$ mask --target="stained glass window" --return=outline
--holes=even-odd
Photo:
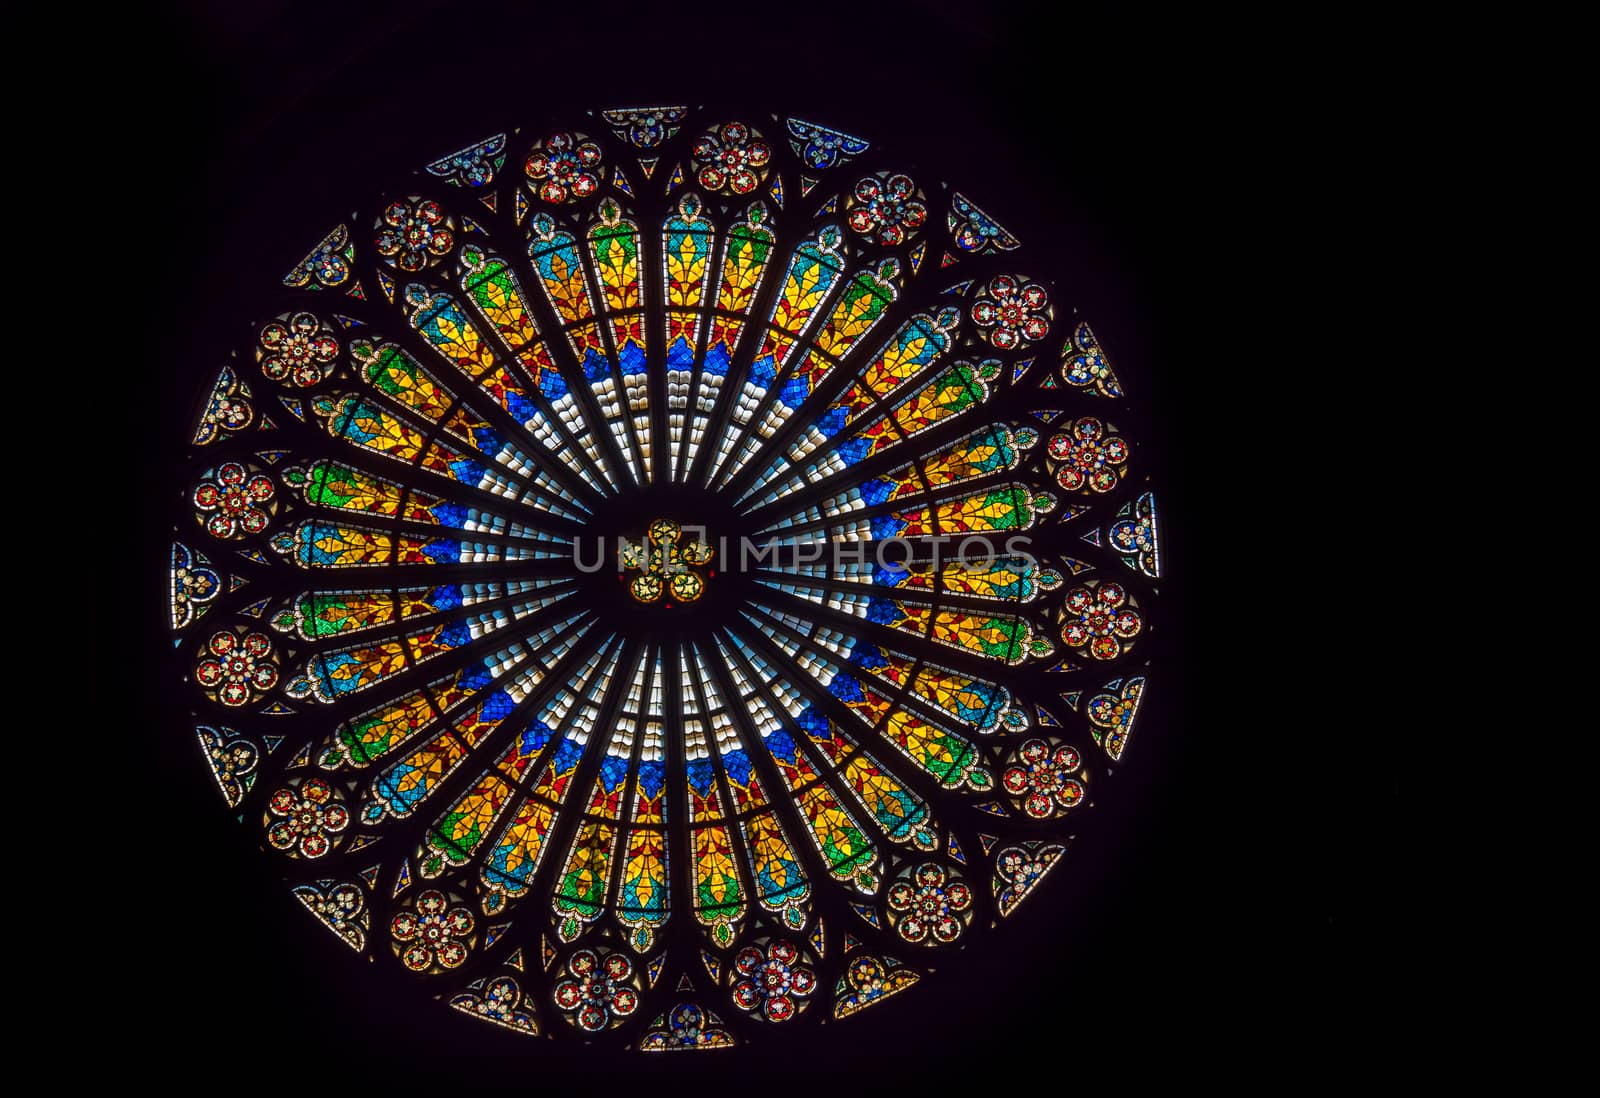
[[[1160,626],[1161,508],[1136,432],[1138,388],[1017,236],[983,208],[982,180],[926,180],[871,140],[804,117],[736,117],[667,104],[596,111],[558,127],[502,131],[436,158],[335,225],[305,226],[305,257],[262,292],[253,325],[197,401],[166,583],[193,739],[218,792],[298,902],[347,948],[411,976],[427,998],[518,1035],[658,1052],[725,1049],[856,1015],[900,994],[936,994],[940,956],[973,947],[1070,866],[1073,827],[1138,759],[1140,699],[1160,682],[1141,642]]]

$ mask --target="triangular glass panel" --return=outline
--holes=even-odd
[[[354,250],[347,225],[339,224],[296,265],[283,280],[283,285],[292,289],[320,290],[340,286],[350,277],[350,264],[353,260]]]
[[[365,947],[367,919],[365,910],[349,919],[345,906],[338,895],[346,888],[354,889],[353,885],[340,885],[329,878],[312,883],[294,886],[292,893],[317,919],[334,932],[352,948],[359,951]]]
[[[1020,246],[1019,240],[964,196],[957,192],[952,195],[952,208],[947,217],[947,225],[957,249],[974,254],[984,254],[1012,250]]]
[[[230,807],[237,807],[255,783],[258,755],[253,740],[228,727],[216,728],[202,724],[195,728],[203,755],[211,769],[218,786]]]
[[[1010,914],[1024,898],[1032,892],[1059,861],[1065,850],[1065,846],[1034,841],[1015,845],[1002,852],[994,881],[996,905],[1002,917]]]
[[[169,592],[172,628],[177,630],[202,617],[211,609],[222,587],[222,577],[204,554],[181,543],[173,542],[171,555]]]
[[[794,152],[806,166],[814,170],[821,171],[846,163],[870,147],[869,141],[829,127],[795,118],[787,118],[785,122]]]
[[[630,107],[600,111],[601,116],[620,140],[625,140],[638,148],[651,148],[674,136],[689,109],[687,105],[669,105],[664,106]]]
[[[1118,761],[1125,748],[1135,722],[1146,682],[1144,675],[1109,681],[1100,692],[1089,700],[1087,708],[1091,734],[1113,761]]]
[[[1151,578],[1160,578],[1159,526],[1153,492],[1146,491],[1136,500],[1124,504],[1117,512],[1114,523],[1107,529],[1106,534],[1110,547],[1119,553],[1124,564],[1131,569]]]
[[[504,164],[507,135],[502,132],[427,164],[426,171],[433,176],[442,178],[452,185],[473,188],[485,186],[492,182],[495,172]]]
[[[195,445],[207,445],[248,429],[255,417],[254,407],[249,399],[251,394],[248,386],[240,380],[231,365],[224,365],[220,370],[192,440]]]

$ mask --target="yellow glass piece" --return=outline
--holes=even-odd
[[[858,274],[816,333],[815,348],[837,360],[848,351],[881,320],[885,309],[897,296],[894,284],[900,269],[898,263],[891,259],[882,264],[876,272],[865,271]]]
[[[297,532],[297,542],[303,539],[307,544],[303,550],[295,553],[293,559],[303,567],[332,568],[375,565],[389,562],[394,551],[394,535],[358,527],[336,526],[318,523],[306,523]]]
[[[765,209],[758,203],[748,214],[746,223],[736,224],[730,232],[724,258],[718,291],[717,308],[723,311],[744,314],[750,307],[770,257],[774,238],[770,230],[764,228]]]
[[[883,350],[864,372],[859,386],[880,397],[885,396],[900,384],[919,372],[947,345],[946,326],[941,326],[936,318],[917,317],[924,322],[908,324]]]
[[[341,464],[323,463],[313,468],[305,488],[305,497],[308,503],[326,507],[392,517],[400,513],[404,489],[398,484]]]
[[[426,696],[418,691],[342,724],[320,759],[320,765],[325,769],[335,769],[346,764],[362,768],[397,748],[430,723],[435,714]]]
[[[589,235],[589,246],[606,305],[612,312],[635,309],[640,306],[638,231],[632,223],[621,219],[619,207],[609,199],[600,206],[601,222],[592,229]]]
[[[731,915],[736,919],[743,906],[739,875],[734,861],[731,840],[725,827],[719,825],[697,829],[693,834],[693,846],[696,874],[696,887],[701,921],[708,924]]]
[[[614,858],[617,829],[612,823],[601,821],[583,821],[572,841],[552,901],[552,907],[558,914],[577,916],[586,922],[598,915],[602,906]],[[562,928],[563,940],[570,940],[578,931],[577,925],[565,920]]]
[[[712,240],[711,223],[698,216],[699,201],[691,195],[679,202],[680,219],[668,221],[663,233],[665,282],[667,304],[694,309],[702,304]]]
[[[861,866],[870,866],[876,859],[876,852],[844,810],[830,789],[818,783],[801,792],[798,797],[805,819],[813,834],[813,839],[832,876],[841,880],[850,880],[857,877]]]
[[[468,749],[447,733],[440,736],[393,768],[388,774],[388,784],[392,787],[379,796],[388,803],[388,812],[397,816],[404,815],[425,799],[466,756]]]
[[[393,398],[412,410],[434,422],[439,421],[449,409],[454,399],[452,394],[406,353],[391,345],[376,346],[364,341],[352,344],[352,354],[361,365],[361,373],[371,387]],[[471,336],[476,343],[476,332]]]
[[[526,890],[526,882],[537,869],[556,811],[553,806],[535,798],[527,798],[490,853],[480,874],[481,879],[490,889],[518,895]]]
[[[568,783],[579,758],[574,754],[566,768],[546,762],[534,788],[521,804],[513,818],[487,853],[480,877],[498,907],[507,896],[517,896],[526,891],[528,881],[538,867]]]
[[[469,246],[463,250],[463,259],[466,270],[462,277],[462,284],[470,299],[487,320],[515,351],[519,351],[538,338],[538,332],[515,274],[506,261]]]
[[[351,684],[341,689],[340,694],[357,692],[405,669],[405,653],[399,641],[390,641],[374,646],[351,650],[347,653],[338,653],[331,657],[324,657],[327,678],[336,684]]]
[[[594,315],[583,270],[570,234],[555,231],[554,226],[546,217],[536,222],[536,239],[530,253],[544,289],[552,304],[566,323],[578,323]]]
[[[448,867],[466,864],[512,795],[512,786],[498,775],[489,774],[483,777],[473,789],[446,812],[430,831],[427,840],[427,849],[438,856],[423,860],[419,867],[423,878],[438,877]]]
[[[969,377],[965,368],[959,364],[956,368],[944,373],[898,405],[890,415],[898,432],[908,437],[927,431],[943,420],[964,414],[981,405],[985,394],[982,382]],[[957,462],[968,447],[958,446],[928,460],[934,464],[955,454]],[[929,476],[938,476],[931,464]]]
[[[388,413],[365,403],[355,396],[348,396],[340,399],[322,398],[313,405],[313,411],[324,420],[329,434],[402,461],[413,461],[423,449],[424,439],[421,433]]]
[[[1006,461],[1012,457],[991,439],[985,438],[969,446],[948,449],[924,461],[924,476],[930,489],[937,488],[982,476],[999,468],[1007,468]]]
[[[448,306],[427,311],[427,321],[418,325],[419,332],[442,355],[475,379],[495,367],[494,353],[483,340],[479,332],[453,300],[441,295],[432,300]],[[509,317],[508,324],[516,324],[516,317]],[[413,324],[421,319],[421,309]],[[495,314],[504,316],[503,311]]]
[[[865,806],[881,824],[890,830],[892,838],[902,829],[919,818],[917,801],[899,782],[880,768],[868,757],[858,754],[846,765],[845,776]]]
[[[665,921],[668,904],[666,837],[662,831],[634,829],[627,840],[622,872],[616,888],[616,905],[619,921],[635,930],[630,942],[647,948],[653,937],[652,925]]]
[[[756,883],[756,898],[769,910],[780,910],[792,899],[804,899],[809,893],[809,887],[795,855],[772,812],[767,810],[744,821],[743,829]]]

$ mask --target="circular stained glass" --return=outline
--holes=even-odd
[[[467,1014],[524,1035],[657,1051],[724,1048],[855,1014],[927,983],[941,954],[972,947],[1060,872],[1075,821],[1116,788],[1110,769],[1129,751],[1147,675],[1140,642],[1159,624],[1160,525],[1120,377],[1086,321],[1057,299],[1039,261],[971,195],[923,177],[869,140],[798,118],[727,118],[657,107],[601,111],[556,130],[502,132],[435,161],[322,233],[278,287],[262,286],[254,321],[201,400],[171,551],[171,616],[200,750],[222,795],[309,913],[346,944]]]

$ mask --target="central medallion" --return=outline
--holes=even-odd
[[[667,519],[656,519],[648,525],[646,543],[624,542],[620,554],[621,567],[626,571],[641,571],[630,583],[630,594],[641,603],[654,603],[667,594],[683,603],[695,602],[705,589],[705,581],[691,568],[702,567],[712,561],[713,549],[702,541],[684,542],[681,524]]]

